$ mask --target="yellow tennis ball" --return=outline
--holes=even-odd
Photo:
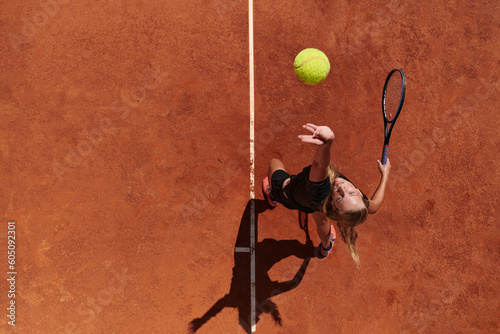
[[[294,66],[295,72],[300,80],[305,83],[310,85],[314,85],[319,83],[323,81],[327,76],[330,70],[330,64],[328,59],[326,55],[321,51],[317,49],[313,48],[308,48],[301,51],[296,57],[294,61]]]

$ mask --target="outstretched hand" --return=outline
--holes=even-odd
[[[308,122],[306,125],[303,125],[303,128],[311,133],[310,135],[301,135],[297,136],[301,139],[301,141],[305,143],[309,143],[320,146],[333,141],[335,136],[333,132],[329,127],[325,126],[317,126]]]

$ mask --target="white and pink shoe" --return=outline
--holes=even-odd
[[[265,177],[262,183],[262,189],[265,196],[268,201],[268,202],[272,207],[276,207],[278,203],[277,201],[272,200],[271,195],[271,189],[269,183],[268,177]]]

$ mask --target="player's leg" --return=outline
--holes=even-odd
[[[318,236],[320,237],[321,243],[324,248],[328,248],[330,245],[330,222],[328,218],[323,213],[319,212],[315,212],[311,214],[313,218],[316,223]]]
[[[268,179],[271,180],[272,178],[273,173],[277,170],[281,170],[286,171],[285,168],[285,167],[281,161],[277,159],[274,158],[270,160],[268,168]],[[270,187],[272,187],[271,182],[270,183]]]
[[[314,212],[312,215],[316,223],[317,227],[317,233],[321,240],[321,246],[320,250],[322,257],[327,256],[331,251],[333,247],[333,243],[335,242],[336,235],[334,227],[330,224],[330,220],[324,213],[318,212]]]
[[[266,198],[271,206],[274,207],[278,204],[278,199],[274,199],[271,194],[272,188],[272,179],[273,173],[274,173],[279,170],[285,171],[283,163],[277,159],[271,159],[271,160],[268,167],[268,177],[266,177],[263,181],[262,187]],[[282,182],[277,181],[277,183],[282,184]]]

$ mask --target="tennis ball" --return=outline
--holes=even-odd
[[[330,70],[330,64],[328,59],[326,55],[321,51],[317,49],[313,48],[308,48],[301,51],[296,57],[294,61],[294,66],[295,72],[300,80],[305,83],[310,85],[314,85],[319,83],[323,81],[327,76]]]

